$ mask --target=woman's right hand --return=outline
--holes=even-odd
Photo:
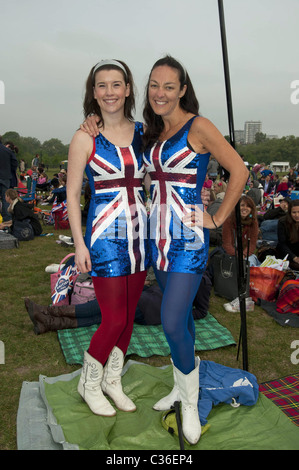
[[[97,137],[97,136],[99,133],[99,129],[98,124],[100,120],[98,116],[96,115],[91,115],[86,118],[84,122],[80,125],[80,129],[85,132],[89,134],[92,137]]]
[[[89,251],[86,246],[85,244],[79,247],[76,247],[75,258],[75,263],[77,266],[78,270],[82,273],[87,273],[92,270],[90,255]]]

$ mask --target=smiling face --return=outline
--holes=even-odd
[[[186,86],[185,84],[181,90],[180,85],[179,76],[177,70],[166,65],[155,67],[153,70],[150,77],[148,92],[148,96],[150,104],[155,114],[159,115],[163,117],[170,116],[173,112],[179,108],[180,98],[186,93]]]
[[[242,201],[240,204],[240,214],[242,219],[244,219],[250,215],[252,211],[251,207],[248,205],[247,205],[245,201]]]
[[[102,113],[115,113],[121,111],[123,111],[125,103],[126,98],[130,95],[130,85],[125,83],[123,74],[121,71],[114,69],[109,70],[103,69],[95,73],[94,97],[97,101],[101,109]]]

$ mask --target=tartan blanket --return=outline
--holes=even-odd
[[[141,357],[150,357],[154,355],[167,356],[171,353],[163,331],[162,325],[149,326],[134,324],[133,332],[128,350],[126,355],[135,354]],[[236,343],[230,332],[226,328],[219,324],[215,318],[209,313],[203,318],[195,321],[196,338],[195,343],[195,348],[197,351],[204,350],[211,350],[230,345],[235,345]],[[84,351],[88,349],[91,338],[99,325],[93,325],[89,327],[59,330],[57,334],[65,359],[68,364],[83,364],[83,359]]]
[[[266,383],[260,384],[259,389],[264,395],[275,403],[288,417],[295,425],[299,426],[299,374],[294,375],[286,377]]]

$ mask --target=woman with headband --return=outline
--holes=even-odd
[[[121,375],[125,355],[131,338],[136,307],[143,288],[146,276],[146,215],[142,183],[145,171],[140,149],[143,130],[143,124],[133,121],[132,112],[135,105],[132,73],[124,62],[113,60],[104,60],[93,67],[87,79],[84,106],[85,117],[93,113],[99,117],[99,135],[94,139],[80,129],[74,134],[69,151],[67,199],[69,220],[76,250],[75,261],[80,273],[91,272],[95,291],[102,315],[102,323],[93,336],[88,349],[84,354],[84,361],[81,375],[78,385],[78,391],[95,415],[112,416],[117,412],[104,395],[111,397],[117,408],[124,411],[133,411],[137,408],[130,398],[123,393],[121,382]],[[91,190],[91,201],[87,219],[85,239],[82,234],[80,200],[84,170],[86,172]]]
[[[194,356],[195,330],[192,313],[192,305],[207,263],[209,244],[209,229],[220,227],[238,202],[248,178],[248,172],[241,158],[209,120],[199,116],[199,105],[191,81],[184,67],[172,57],[167,56],[155,63],[151,71],[146,90],[144,114],[146,129],[143,140],[144,158],[146,169],[151,178],[151,205],[149,238],[151,262],[155,270],[156,277],[163,292],[161,311],[161,320],[166,337],[170,347],[173,367],[174,386],[169,395],[160,399],[153,407],[157,410],[167,410],[177,401],[181,401],[183,434],[189,443],[196,444],[201,434],[201,428],[197,405],[199,393],[199,358]],[[205,179],[210,154],[231,174],[223,202],[214,216],[202,211],[201,190]],[[95,118],[90,118],[86,127],[93,134]]]

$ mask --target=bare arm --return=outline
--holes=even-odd
[[[0,225],[0,230],[4,229],[6,227],[10,227],[12,224],[12,220],[10,220],[8,221],[2,222]]]
[[[232,211],[236,205],[244,189],[249,173],[240,156],[226,140],[214,125],[207,119],[200,117],[195,120],[189,133],[188,140],[196,152],[203,153],[203,151],[210,152],[220,164],[230,173],[230,177],[225,196],[222,203],[217,212],[213,217],[216,225],[220,227]],[[205,212],[202,215],[202,222],[204,227],[211,229],[215,227],[210,215]]]
[[[87,272],[91,270],[91,262],[89,252],[85,244],[82,232],[81,215],[80,201],[83,177],[84,170],[88,159],[92,152],[93,146],[92,138],[86,133],[79,130],[74,136],[71,142],[69,150],[68,161],[67,193],[68,215],[76,250],[75,261],[79,270],[83,273]]]

